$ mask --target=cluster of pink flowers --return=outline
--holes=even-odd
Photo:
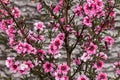
[[[13,16],[16,18],[19,18],[21,16],[21,12],[19,8],[18,7],[14,7],[11,11]]]
[[[41,12],[42,8],[42,4],[40,2],[37,6],[37,11],[40,12]]]
[[[114,67],[116,70],[116,74],[120,75],[120,62],[118,61],[114,63]]]
[[[61,64],[58,64],[57,69],[57,70],[52,73],[53,77],[55,77],[56,80],[69,80],[67,74],[70,69],[70,67],[65,63]]]
[[[57,4],[53,10],[53,12],[57,14],[58,13],[59,13],[62,8],[63,4],[63,1],[65,0],[60,0],[58,4]]]
[[[19,44],[15,46],[15,51],[16,49],[17,53],[25,55],[23,54],[31,54],[29,53],[37,54],[37,50],[33,47],[31,47],[33,46],[25,42],[23,43],[24,42],[20,42]]]
[[[54,64],[49,62],[45,62],[47,63],[43,64],[43,68],[46,73],[51,72],[55,69],[52,68],[54,68]]]
[[[34,63],[33,65],[32,61],[28,60],[29,61],[25,61],[22,63],[18,62],[20,61],[15,61],[15,58],[13,57],[8,57],[6,61],[6,66],[9,68],[11,68],[9,69],[15,73],[17,72],[22,75],[27,74],[29,74],[31,68],[32,69],[34,67]]]
[[[61,34],[58,34],[56,38],[53,40],[49,46],[49,53],[55,55],[56,55],[60,52],[59,51],[62,47],[63,42],[65,37],[64,33],[59,33]]]
[[[10,0],[0,0],[1,1],[6,4],[9,4],[10,2]]]
[[[85,75],[84,74],[80,75],[77,79],[78,80],[89,80],[89,78]]]
[[[33,27],[29,27],[25,24],[24,23],[24,19],[21,17],[22,13],[18,7],[13,7],[6,5],[10,3],[10,0],[0,0],[0,3],[5,4],[0,6],[0,30],[5,33],[8,37],[10,47],[18,53],[19,57],[25,60],[23,61],[19,61],[17,60],[13,57],[8,57],[6,61],[6,65],[9,69],[15,73],[17,72],[22,75],[26,75],[35,71],[37,76],[44,77],[40,80],[47,80],[48,78],[58,80],[70,80],[93,80],[93,76],[95,80],[108,80],[108,77],[106,73],[101,71],[104,67],[105,62],[103,61],[107,60],[108,56],[103,52],[110,46],[111,48],[115,41],[113,37],[111,36],[105,36],[107,35],[103,32],[107,30],[112,30],[114,27],[114,19],[116,15],[115,11],[114,10],[114,2],[111,1],[113,0],[102,1],[104,0],[78,0],[82,2],[73,4],[74,0],[68,1],[70,0],[59,0],[59,2],[53,5],[53,4],[48,5],[46,1],[44,0],[40,0],[40,1],[37,5],[37,6],[36,10],[40,13],[42,13],[42,11],[49,12],[46,14],[50,14],[50,16],[51,20],[46,22],[46,23],[41,21],[43,20],[33,23]],[[67,56],[67,61],[61,63],[59,59],[62,52],[61,50],[65,50],[66,52],[65,56]],[[116,69],[116,74],[120,76],[120,62],[116,62],[115,61],[114,66]],[[72,54],[79,52],[76,50],[80,50],[80,54]],[[80,25],[81,23],[81,27],[79,27]],[[5,6],[6,8],[3,7]],[[93,75],[92,77],[90,76]]]

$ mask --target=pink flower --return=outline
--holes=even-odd
[[[95,0],[95,4],[97,5],[97,11],[102,11],[102,10],[104,6],[103,1],[101,0]]]
[[[6,4],[9,4],[10,2],[10,0],[0,0],[1,1]]]
[[[37,11],[40,12],[41,12],[42,6],[42,4],[40,2],[37,6]]]
[[[116,72],[117,75],[120,75],[120,69],[117,69]]]
[[[83,22],[83,24],[89,27],[92,27],[92,21],[89,17],[85,16],[87,17],[84,17]]]
[[[9,19],[5,22],[8,22],[6,23],[10,25],[14,24],[13,19]]]
[[[53,42],[54,45],[60,49],[62,48],[63,41],[58,38],[56,38]]]
[[[65,21],[65,17],[64,17],[60,19],[63,24]]]
[[[111,46],[113,45],[115,41],[114,40],[111,36],[106,36],[104,39],[105,42]]]
[[[44,50],[39,50],[38,49],[37,54],[41,56],[40,57],[43,61],[45,54],[46,56],[46,51]]]
[[[54,55],[58,54],[59,51],[62,47],[64,36],[64,34],[58,34],[58,36],[53,40],[49,46],[49,52],[50,54],[54,54]]]
[[[98,55],[101,59],[106,60],[108,59],[106,58],[108,58],[106,54],[102,52],[101,51],[99,55]]]
[[[91,16],[95,16],[96,14],[97,6],[93,1],[92,3],[88,3],[84,4],[83,8],[86,15]]]
[[[57,39],[58,38],[63,41],[65,38],[65,34],[64,33],[60,33],[57,35]]]
[[[97,75],[96,80],[108,80],[107,74],[102,72],[101,72]]]
[[[77,5],[76,7],[75,5],[74,12],[76,16],[81,16],[82,14],[82,6]]]
[[[34,63],[33,65],[32,61],[28,60],[29,61],[24,61],[24,64],[28,65],[29,68],[33,68],[34,67]]]
[[[118,61],[114,63],[114,67],[117,68],[120,66],[120,61]]]
[[[80,75],[77,79],[78,80],[89,80],[89,79],[86,75],[82,74],[84,75]]]
[[[58,66],[58,70],[61,74],[62,73],[66,75],[70,69],[70,67],[65,63],[61,64],[59,64]]]
[[[41,50],[41,49],[36,52],[41,55],[46,55],[46,51],[45,50]]]
[[[60,24],[58,23],[56,23],[53,29],[53,30],[57,31],[60,26]]]
[[[9,25],[7,30],[6,31],[7,35],[11,38],[14,38],[16,33],[15,26],[16,25],[11,24],[13,25]]]
[[[20,42],[17,46],[16,44],[15,51],[16,49],[17,53],[22,54],[20,53],[25,54],[30,54],[34,48],[33,49],[32,45],[29,44],[25,42],[25,43]]]
[[[0,23],[0,30],[4,31],[3,32],[7,29],[7,24],[6,26],[5,20],[2,20]]]
[[[56,5],[54,9],[53,10],[54,13],[59,13],[62,7],[60,5]]]
[[[98,70],[101,70],[103,68],[104,64],[104,62],[100,60],[98,61],[96,61],[93,67]]]
[[[20,75],[27,74],[29,73],[30,69],[27,64],[23,63],[19,65],[18,71]]]
[[[17,72],[19,66],[19,62],[17,61],[14,63],[9,67],[11,71],[15,72],[13,73]]]
[[[89,54],[88,53],[84,53],[81,57],[81,61],[82,60],[85,62],[91,58]]]
[[[56,73],[55,71],[53,76],[55,77],[55,80],[69,80],[68,76],[65,75],[61,73],[57,70]]]
[[[43,22],[38,22],[33,25],[35,25],[34,29],[37,30],[41,30],[42,32],[44,27],[45,29],[45,26]]]
[[[12,15],[16,18],[19,18],[21,16],[21,12],[19,8],[18,7],[14,7],[11,11],[12,11]]]
[[[49,54],[54,54],[54,55],[58,54],[58,52],[59,48],[53,44],[51,43],[49,46]]]
[[[117,12],[113,11],[110,13],[110,17],[116,18],[114,17],[116,17],[116,13]]]
[[[81,63],[80,57],[78,58],[73,60],[73,64],[76,65],[80,65]]]
[[[54,68],[54,64],[47,61],[44,65],[43,63],[43,68],[46,73],[51,72],[55,69],[52,68]]]
[[[14,61],[15,58],[13,57],[7,57],[7,59],[5,63],[7,67],[11,67],[9,66],[13,65]]]
[[[42,35],[38,35],[37,40],[41,41],[45,41],[45,37]]]
[[[98,46],[91,42],[89,46],[86,50],[88,54],[96,54],[96,49],[97,51]]]

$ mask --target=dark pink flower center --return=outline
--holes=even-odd
[[[47,69],[50,69],[51,65],[52,64],[48,64],[46,65]]]
[[[60,42],[59,41],[55,41],[55,45],[58,46],[60,45]]]
[[[16,69],[17,67],[17,65],[13,65],[13,68]]]
[[[90,46],[89,49],[91,51],[95,50],[94,49],[94,46]]]
[[[67,67],[63,66],[62,65],[61,70],[65,71],[63,70],[66,70],[66,68]]]
[[[105,76],[104,75],[100,75],[100,79],[105,79]]]
[[[81,80],[87,80],[85,78],[81,78]]]
[[[102,63],[101,62],[97,62],[97,66],[100,67],[102,66]]]

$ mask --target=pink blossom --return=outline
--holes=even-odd
[[[59,33],[57,36],[59,39],[63,41],[65,38],[65,34],[63,33]]]
[[[49,52],[50,54],[54,54],[54,55],[58,54],[59,51],[62,48],[63,40],[61,40],[61,39],[64,39],[64,35],[63,34],[58,34],[58,36],[51,42],[51,44],[49,45]],[[62,38],[60,39],[60,38]]]
[[[118,61],[114,63],[114,67],[117,68],[120,66],[120,61]]]
[[[81,16],[82,14],[82,6],[76,5],[74,9],[74,12],[76,16]]]
[[[108,80],[107,74],[102,72],[101,72],[97,75],[96,80]]]
[[[55,80],[69,80],[68,76],[63,76],[65,75],[61,76],[61,74],[58,74],[55,78]]]
[[[13,20],[14,19],[10,19],[6,20],[6,21],[8,25],[12,25],[14,23]]]
[[[97,12],[97,18],[99,18],[105,16],[105,11],[101,11]]]
[[[65,21],[65,17],[64,17],[60,19],[63,24]]]
[[[54,9],[53,10],[54,13],[59,13],[62,7],[60,5],[56,5]]]
[[[29,73],[30,69],[27,64],[25,64],[23,63],[19,65],[18,71],[20,75],[27,74]]]
[[[117,12],[113,11],[110,13],[110,17],[116,18],[114,17],[116,17],[116,13]]]
[[[60,25],[59,23],[56,23],[54,27],[54,30],[57,31]]]
[[[43,22],[38,22],[33,25],[35,25],[34,29],[37,30],[41,30],[42,32],[44,27],[45,29],[45,26]]]
[[[80,57],[78,58],[73,60],[73,64],[76,65],[80,65],[81,63]]]
[[[95,0],[95,4],[97,5],[97,11],[100,10],[98,11],[102,11],[102,10],[104,6],[103,1],[101,0]]]
[[[54,68],[54,64],[47,61],[44,65],[43,63],[43,68],[46,73],[51,72],[55,69],[52,68]]]
[[[11,67],[9,66],[13,65],[14,61],[15,58],[13,57],[7,57],[7,59],[5,63],[7,67]]]
[[[96,10],[97,6],[94,2],[92,3],[88,3],[84,4],[83,8],[86,15],[91,16],[95,16],[96,14],[96,12],[97,8]]]
[[[65,75],[61,73],[57,70],[58,71],[54,72],[54,74],[55,80],[69,80],[68,76]]]
[[[7,24],[6,26],[5,20],[2,20],[0,23],[0,30],[4,31],[3,32],[7,29]]]
[[[21,16],[21,12],[19,8],[18,7],[14,7],[11,11],[12,11],[12,15],[16,18],[19,18]]]
[[[104,41],[111,46],[113,45],[115,41],[114,40],[111,36],[105,36]]]
[[[90,54],[96,54],[96,49],[97,51],[98,46],[91,42],[88,48],[86,48],[87,53]]]
[[[41,50],[41,49],[37,51],[37,54],[41,56],[40,57],[43,61],[45,54],[46,56],[46,51],[45,50]]]
[[[117,75],[120,75],[120,69],[117,69],[116,72]]]
[[[27,60],[29,61],[24,61],[24,64],[28,65],[29,68],[33,68],[34,66],[34,65],[31,60]]]
[[[17,53],[22,54],[20,53],[25,54],[30,54],[34,48],[32,47],[33,46],[29,44],[25,42],[26,43],[20,42],[17,46],[16,44],[15,51],[16,49]]]
[[[104,60],[107,60],[108,57],[105,53],[101,52],[100,51],[99,57]]]
[[[11,71],[15,73],[16,72],[17,72],[19,66],[19,62],[17,61],[14,63],[9,67]]]
[[[103,68],[104,64],[104,62],[100,60],[95,62],[93,67],[98,70],[101,70]]]
[[[1,1],[6,4],[9,4],[10,2],[10,0],[0,0]]]
[[[70,69],[70,67],[65,63],[61,64],[58,65],[58,70],[60,73],[67,74]]]
[[[80,75],[77,79],[78,80],[89,80],[89,78],[85,75],[84,74]]]
[[[37,40],[41,41],[45,41],[45,37],[42,35],[38,35]]]
[[[49,52],[50,54],[54,54],[54,55],[58,54],[58,53],[59,48],[58,47],[51,43],[49,46]]]
[[[15,26],[14,24],[10,25],[9,25],[7,30],[6,31],[7,35],[11,38],[14,38],[16,33]]]
[[[81,61],[82,60],[85,62],[91,58],[89,54],[88,53],[84,53],[81,57]]]
[[[83,24],[89,27],[92,27],[92,21],[89,17],[85,16],[87,17],[84,17],[83,22]]]
[[[42,6],[42,4],[40,2],[37,6],[37,11],[40,12],[41,12]]]

